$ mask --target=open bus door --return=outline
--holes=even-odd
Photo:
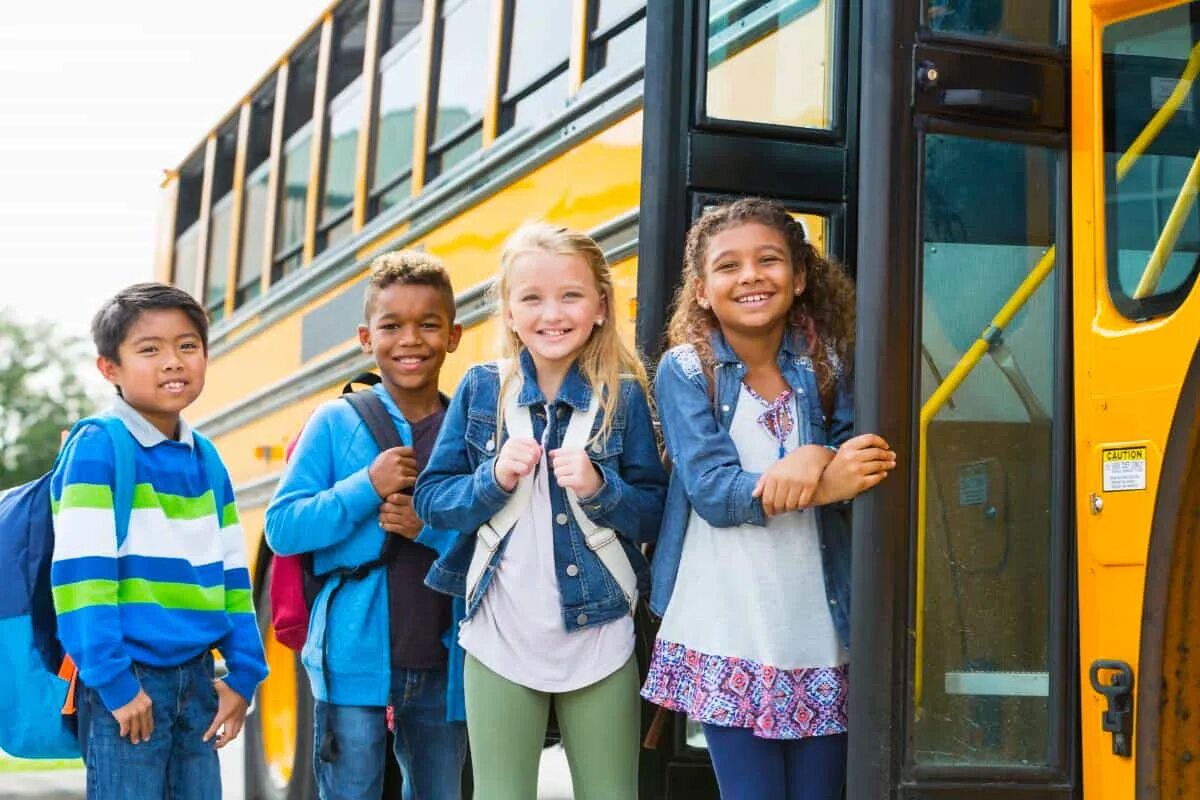
[[[637,335],[640,348],[652,360],[660,353],[667,309],[679,280],[686,229],[706,205],[745,195],[773,197],[785,203],[802,221],[813,245],[836,260],[854,264],[855,216],[849,193],[855,182],[854,162],[858,88],[858,0],[658,0],[648,3],[642,186],[640,217]],[[643,755],[641,797],[679,800],[717,798],[717,788],[700,727],[675,714],[658,736],[658,746]]]

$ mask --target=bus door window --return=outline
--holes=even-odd
[[[925,21],[931,31],[942,34],[976,36],[1054,46],[1059,40],[1060,22],[1060,4],[1043,0],[924,0]]]
[[[709,4],[707,70],[705,93],[706,114],[708,118],[830,130],[834,124],[836,65],[835,22],[839,16],[839,0],[712,0]]]
[[[1055,493],[1054,432],[1064,422],[1056,408],[1056,383],[1064,379],[1055,344],[1065,320],[1060,320],[1055,259],[1058,152],[1043,147],[931,133],[924,137],[923,218],[921,229],[920,383],[921,395],[919,497],[915,569],[914,698],[911,712],[912,762],[929,766],[1052,765],[1054,713],[1055,665],[1064,657],[1055,650],[1065,618],[1065,598],[1055,596],[1055,541],[1067,533],[1056,526],[1054,508],[1070,499]],[[997,313],[1011,303],[1020,309],[1007,325],[996,323]],[[971,370],[957,387],[952,383],[964,365]]]
[[[1194,2],[1107,26],[1103,32],[1104,98],[1105,202],[1108,284],[1115,307],[1131,319],[1145,319],[1170,313],[1186,298],[1200,270],[1200,208],[1195,201],[1200,182],[1200,99],[1192,85],[1200,72],[1200,43],[1194,21],[1200,13],[1200,3]]]

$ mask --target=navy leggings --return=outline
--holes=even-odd
[[[725,727],[704,724],[704,731],[723,800],[841,800],[844,781],[847,746],[847,734],[811,737],[797,740],[772,740],[755,737],[750,729]]]

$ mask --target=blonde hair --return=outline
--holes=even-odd
[[[620,397],[620,381],[623,376],[634,377],[648,395],[646,371],[637,354],[624,343],[612,322],[615,305],[612,271],[598,244],[585,234],[543,222],[526,223],[509,236],[503,248],[499,273],[492,289],[499,310],[498,321],[501,328],[500,355],[509,362],[509,370],[501,374],[497,416],[497,431],[503,427],[503,399],[508,382],[520,374],[518,358],[525,346],[505,322],[508,315],[513,269],[519,258],[532,253],[578,256],[588,265],[608,313],[607,324],[595,326],[576,360],[582,375],[599,398],[602,423],[594,440],[605,442],[611,431],[613,417]]]
[[[441,260],[431,254],[417,250],[401,250],[385,253],[377,257],[370,263],[368,280],[364,298],[364,316],[366,323],[370,324],[376,301],[381,291],[392,285],[412,285],[429,286],[439,290],[447,304],[450,322],[454,322],[456,306],[455,298],[449,273]]]

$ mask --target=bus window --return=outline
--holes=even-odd
[[[423,3],[419,0],[393,0],[385,7],[389,16],[383,27],[387,37],[382,45],[384,54],[380,64],[380,82],[370,216],[375,215],[407,199],[411,193],[411,182],[414,126],[421,91],[421,64],[424,53],[420,25]]]
[[[989,327],[999,310],[1029,287],[1026,278],[1054,260],[1058,154],[1035,146],[930,134],[924,140],[920,339],[921,437],[914,651],[913,760],[927,766],[1035,766],[1051,764],[1054,726],[1064,724],[1052,710],[1054,664],[1062,664],[1063,599],[1052,596],[1055,543],[1069,532],[1056,529],[1054,509],[1071,499],[1055,496],[1053,445],[1056,426],[1064,424],[1055,407],[1059,320],[1055,271],[1037,286],[1002,332]],[[947,398],[936,391],[982,335],[988,338],[989,354]]]
[[[217,135],[217,149],[212,182],[212,202],[209,225],[208,255],[205,280],[204,303],[213,322],[219,321],[224,316],[230,254],[233,213],[233,181],[235,165],[237,140],[237,120],[236,116],[220,128]]]
[[[318,29],[298,49],[289,62],[289,68],[284,112],[283,149],[281,164],[279,214],[276,224],[275,256],[272,267],[272,283],[296,270],[302,262],[305,233],[308,186],[310,174],[312,127],[320,31]]]
[[[204,171],[204,152],[202,147],[181,168],[178,180],[179,184],[175,223],[175,238],[172,277],[173,286],[194,294],[199,256],[199,223],[201,208]]]
[[[490,53],[488,32],[491,15],[491,3],[487,0],[445,0],[440,27],[440,65],[434,93],[436,113],[432,117],[425,179],[431,181],[482,146],[482,117],[487,89]]]
[[[709,7],[706,112],[709,118],[829,130],[834,124],[834,89],[836,56],[835,25],[842,4],[836,0],[713,0]]]
[[[242,238],[234,297],[234,305],[237,309],[260,293],[264,253],[264,241],[266,221],[271,129],[274,115],[276,82],[271,80],[257,92],[251,101],[250,124],[246,157],[246,177],[244,187],[242,219]]]
[[[569,89],[568,66],[572,8],[570,3],[545,3],[540,0],[512,0],[508,27],[507,74],[504,78],[499,119],[499,133],[517,129],[526,129],[565,107]]]
[[[645,58],[646,22],[644,0],[596,0],[588,5],[591,17],[588,29],[588,43],[585,64],[585,84],[599,85],[602,81],[597,76],[614,76],[643,63]]]
[[[1200,119],[1195,111],[1200,105],[1192,85],[1200,69],[1200,43],[1192,20],[1200,11],[1200,2],[1193,2],[1108,26],[1103,33],[1104,73],[1103,79],[1107,268],[1110,293],[1117,309],[1128,318],[1143,319],[1171,313],[1187,296],[1200,268],[1200,211],[1195,202],[1200,177]]]
[[[1058,22],[1060,14],[1059,2],[1044,0],[924,0],[925,22],[932,31],[939,33],[978,36],[1048,45],[1057,44],[1059,36]]]
[[[353,227],[353,209],[359,132],[363,114],[363,85],[362,74],[366,37],[366,0],[357,0],[342,5],[335,17],[332,62],[329,80],[328,132],[325,138],[324,189],[316,246],[318,252],[350,235]]]

